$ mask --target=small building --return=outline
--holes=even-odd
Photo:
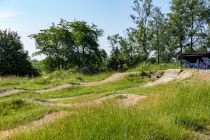
[[[191,68],[204,69],[210,69],[210,52],[208,53],[184,53],[179,55],[179,59],[180,59],[182,63],[182,67],[183,66],[187,68]]]

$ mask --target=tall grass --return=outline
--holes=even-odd
[[[137,75],[135,76],[129,76],[119,81],[112,82],[101,85],[95,86],[72,87],[68,89],[65,89],[57,91],[42,93],[38,93],[30,92],[20,93],[13,96],[19,96],[19,98],[31,98],[42,99],[60,98],[76,96],[88,94],[93,94],[109,92],[113,92],[112,94],[116,91],[138,86],[143,83],[151,79],[147,77],[144,77]]]
[[[158,140],[172,140],[191,139],[195,133],[204,133],[208,130],[207,126],[210,125],[210,87],[203,82],[197,83],[197,81],[193,81],[193,82],[180,85],[174,84],[169,84],[170,88],[164,88],[158,93],[151,95],[144,101],[143,101],[137,106],[129,108],[123,108],[114,104],[115,103],[109,102],[94,107],[90,107],[78,110],[78,113],[75,114],[60,120],[51,125],[47,126],[36,132],[28,132],[13,138],[19,140],[30,139],[34,139],[45,140],[43,139],[66,140],[72,139],[83,140],[101,139],[108,140]]]
[[[103,80],[104,79],[111,75],[111,72],[103,73],[92,75],[86,75],[70,70],[59,70],[61,71],[56,71],[52,73],[48,74],[43,74],[42,76],[34,78],[24,77],[17,77],[13,76],[5,77],[0,77],[0,90],[12,88],[35,89],[39,89],[46,88],[58,85],[59,84],[69,83],[86,82]]]
[[[142,63],[133,68],[127,71],[155,71],[160,70],[175,69],[180,68],[180,64],[178,63],[166,63],[154,64],[146,63]]]
[[[1,99],[0,102],[0,130],[10,129],[18,126],[19,125],[25,124],[34,120],[48,113],[57,110],[50,107],[45,107],[33,104],[30,104],[25,102],[19,98],[10,98],[8,99]]]

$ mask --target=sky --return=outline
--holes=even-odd
[[[126,28],[133,26],[132,19],[131,21],[130,16],[133,12],[132,10],[133,0],[0,0],[0,29],[10,29],[13,31],[17,31],[21,37],[21,41],[23,42],[25,50],[27,50],[30,56],[37,51],[35,48],[35,42],[27,36],[31,34],[38,33],[41,29],[45,29],[49,27],[53,22],[58,23],[61,18],[68,21],[79,20],[86,20],[89,24],[93,23],[96,24],[99,28],[104,30],[104,35],[99,40],[100,47],[104,49],[108,52],[110,51],[109,44],[107,40],[107,36],[110,35],[119,34],[124,35]],[[165,13],[169,12],[169,7],[170,5],[169,0],[153,0],[153,4],[156,6],[161,7],[162,11]],[[38,56],[34,58],[41,60],[44,56]]]

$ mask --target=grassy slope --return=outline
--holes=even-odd
[[[26,103],[20,99],[18,98],[10,98],[2,99],[1,97],[0,102],[0,130],[10,129],[18,126],[19,125],[27,124],[28,122],[32,122],[31,121],[41,117],[46,114],[56,110],[58,109],[50,107],[45,107],[33,104]]]
[[[85,75],[71,71],[72,70],[68,70],[66,71],[57,71],[50,74],[45,74],[40,77],[35,78],[21,77],[0,77],[0,90],[15,88],[32,89],[39,89],[46,88],[61,84],[68,83],[86,82],[103,80],[104,79],[111,75],[111,73],[103,73],[95,75]]]
[[[153,64],[144,63],[140,64],[133,68],[128,70],[128,71],[132,72],[135,71],[133,72],[138,71],[155,71],[162,70],[171,69],[175,69],[180,68],[180,64],[178,63],[169,63]]]
[[[110,102],[105,104],[78,110],[78,113],[60,120],[49,126],[43,128],[37,132],[28,132],[20,135],[14,139],[20,140],[29,139],[59,139],[68,140],[69,138],[74,139],[115,139],[125,140],[148,139],[175,139],[179,140],[182,139],[191,139],[195,132],[200,133],[209,133],[208,127],[210,124],[210,85],[210,80],[202,81],[198,83],[196,77],[182,82],[172,82],[164,85],[141,89],[135,89],[129,90],[129,93],[135,93],[149,95],[148,99],[142,102],[138,106],[131,108],[124,108],[117,106]]]
[[[189,79],[181,83],[176,82],[172,82],[168,84],[147,88],[132,88],[148,80],[147,78],[143,79],[134,77],[136,78],[127,78],[123,80],[99,86],[85,87],[76,87],[55,92],[41,93],[22,93],[5,98],[0,98],[0,130],[12,128],[18,125],[25,124],[33,120],[42,116],[47,113],[58,109],[29,104],[19,99],[28,97],[43,100],[61,97],[68,97],[88,94],[93,93],[111,94],[126,88],[125,93],[149,95],[148,99],[142,102],[138,106],[130,108],[123,108],[115,105],[114,103],[110,102],[92,107],[84,108],[77,110],[78,113],[72,115],[34,132],[26,132],[25,134],[21,134],[13,139],[40,139],[65,139],[108,139],[159,139],[183,139],[187,138],[192,139],[191,137],[196,130],[199,133],[209,133],[208,127],[210,124],[210,102],[210,80],[205,81],[198,83],[196,79]],[[12,82],[19,81],[18,87],[20,86],[26,88],[39,88],[39,86],[43,84],[41,81],[45,79],[50,80],[50,82],[41,88],[66,82],[79,81],[95,81],[103,79],[111,74],[103,74],[92,76],[85,76],[81,75],[78,77],[71,73],[66,72],[53,75],[47,77],[35,78],[28,81],[22,82],[24,79],[13,78],[11,84],[4,81],[0,84],[0,89],[15,87]],[[169,65],[155,65],[144,66],[142,65],[130,71],[134,71],[162,69],[167,69]],[[63,103],[80,102],[93,99],[94,98],[84,99],[82,97],[74,100],[64,100]],[[35,84],[36,79],[41,84]],[[175,67],[174,65],[170,65],[170,69]]]
[[[21,93],[12,96],[17,96],[20,98],[33,98],[43,100],[43,99],[60,98],[77,96],[81,95],[90,94],[104,93],[107,94],[107,92],[111,92],[108,94],[112,94],[116,91],[128,88],[130,88],[138,86],[143,83],[151,79],[148,78],[139,76],[129,76],[119,81],[117,81],[113,82],[98,86],[92,86],[74,87],[57,91],[42,93],[27,92]]]

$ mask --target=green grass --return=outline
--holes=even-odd
[[[143,83],[150,80],[150,78],[138,76],[137,75],[135,76],[129,76],[119,81],[111,82],[106,84],[95,86],[86,86],[76,87],[72,87],[68,89],[65,89],[57,91],[42,93],[28,92],[20,93],[12,96],[17,96],[20,98],[32,98],[41,100],[45,100],[55,98],[60,98],[77,96],[81,95],[90,94],[96,94],[108,92],[114,92],[118,90],[121,90],[133,87],[136,87]]]
[[[67,89],[56,91],[43,93],[27,92],[19,93],[6,97],[0,97],[0,130],[9,129],[32,121],[37,118],[39,118],[45,114],[57,110],[62,110],[62,108],[51,108],[24,102],[22,98],[31,98],[41,100],[47,100],[57,98],[66,98],[55,102],[64,103],[79,103],[95,99],[110,94],[122,93],[125,94],[138,94],[147,96],[149,97],[142,101],[138,105],[131,107],[123,107],[113,102],[118,98],[125,98],[124,96],[120,96],[115,99],[106,101],[105,103],[96,105],[79,108],[69,108],[70,114],[64,118],[60,119],[53,123],[41,127],[33,131],[27,131],[11,138],[17,140],[44,140],[48,139],[59,140],[70,140],[68,139],[85,140],[99,139],[106,140],[175,140],[196,139],[195,134],[200,135],[210,134],[210,79],[203,80],[200,76],[200,80],[196,79],[197,75],[183,81],[174,81],[166,84],[145,88],[138,86],[153,79],[136,75],[134,76],[129,76],[121,80],[97,86],[77,86]],[[79,77],[73,74],[68,78],[67,72],[61,73],[60,74],[50,75],[50,79],[60,79],[64,78],[64,82],[72,81],[98,81],[99,79],[103,79],[110,74],[105,73],[100,75]],[[162,70],[170,68],[177,68],[178,66],[174,64],[160,65],[149,65],[143,64],[138,67],[129,71],[149,71]],[[59,80],[55,82],[49,82],[46,86],[57,83],[63,82]],[[30,80],[34,80],[37,78],[28,80],[30,86]],[[5,86],[10,87],[4,82]],[[27,86],[22,83],[21,86]],[[34,88],[33,83],[31,88]],[[74,98],[68,98],[69,97],[76,97]],[[204,75],[204,78],[208,75]],[[43,77],[38,77],[42,79]]]
[[[34,78],[24,77],[13,77],[15,76],[7,77],[0,77],[1,82],[0,83],[0,90],[15,88],[28,89],[41,89],[50,87],[55,86],[61,84],[67,83],[72,84],[70,83],[85,82],[89,82],[102,80],[106,78],[112,74],[110,72],[97,74],[95,75],[86,75],[74,72],[75,71],[69,70],[65,70],[67,71],[61,70],[60,71],[56,71],[50,74],[43,74],[42,76]]]
[[[191,139],[194,135],[194,133],[205,133],[209,132],[208,127],[210,124],[210,88],[206,82],[207,81],[198,83],[196,80],[191,79],[180,83],[174,82],[160,86],[141,89],[142,90],[136,92],[141,94],[144,90],[144,94],[149,96],[146,100],[141,102],[138,106],[129,108],[123,108],[112,103],[111,101],[104,104],[92,107],[85,108],[78,110],[78,113],[62,119],[48,126],[46,126],[36,132],[28,132],[15,137],[16,140],[33,139],[46,140],[44,139],[64,140],[73,139],[88,140],[93,139],[116,140],[134,140],[139,139],[145,140],[149,139],[153,140],[164,139],[170,140]],[[150,94],[153,90],[155,94]]]
[[[169,63],[153,64],[146,63],[142,63],[133,68],[128,70],[128,71],[132,72],[139,71],[156,71],[160,70],[175,69],[180,68],[180,64],[178,63]]]
[[[8,98],[4,99],[1,99],[0,102],[0,130],[10,129],[16,127],[20,125],[27,124],[27,123],[39,118],[46,114],[56,110],[56,108],[39,106],[39,105],[28,103],[25,102],[19,98]]]
[[[47,100],[48,102],[57,103],[62,103],[66,104],[73,103],[82,103],[97,99],[105,96],[110,95],[107,93],[103,93],[99,94],[89,94],[81,96],[77,96],[68,98],[63,98],[56,100],[57,99],[53,100]]]

